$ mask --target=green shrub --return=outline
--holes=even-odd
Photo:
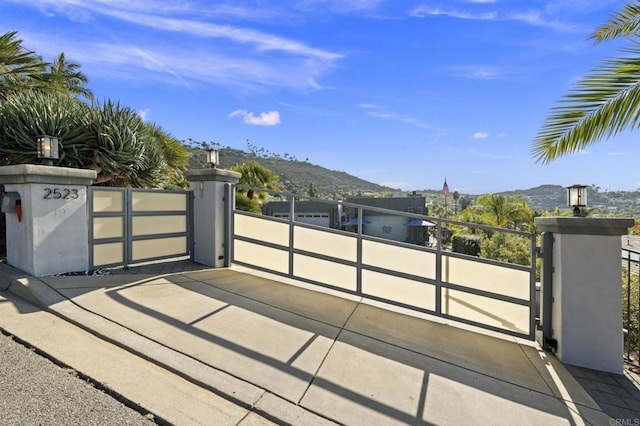
[[[452,236],[452,251],[464,254],[475,256],[479,256],[481,249],[482,237],[477,235],[467,235],[457,234]]]
[[[523,265],[527,266],[531,264],[531,247],[529,238],[513,234],[501,232],[496,232],[489,238],[483,241],[480,253],[481,257],[510,263]]]

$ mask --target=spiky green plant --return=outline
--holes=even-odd
[[[22,91],[8,96],[4,101],[0,102],[0,164],[7,165],[26,163],[38,163],[37,150],[35,139],[37,135],[48,135],[58,137],[63,141],[63,145],[75,146],[84,142],[87,138],[87,134],[80,124],[80,120],[89,113],[89,106],[68,96],[58,93],[45,94],[37,91]],[[61,149],[59,165],[76,167],[77,157],[70,149]]]
[[[85,150],[90,150],[89,155],[82,158],[87,162],[83,167],[95,169],[98,173],[97,183],[107,183],[113,186],[156,187],[160,185],[164,178],[165,162],[156,140],[145,130],[143,122],[133,109],[108,100],[100,105],[90,109],[90,113],[86,117],[83,126],[88,131],[88,138],[83,145]]]
[[[183,171],[186,170],[189,164],[189,156],[188,151],[184,145],[177,139],[167,132],[159,125],[155,123],[144,123],[145,129],[156,141],[166,164],[165,175],[166,173],[165,188],[170,189],[183,189],[188,188],[188,183],[184,176]]]
[[[135,111],[108,100],[93,107],[63,93],[46,93],[39,91],[25,91],[9,95],[6,100],[0,103],[0,163],[4,165],[23,163],[38,163],[35,137],[44,134],[58,137],[61,141],[59,166],[97,170],[97,184],[116,186],[149,187],[160,187],[166,178],[166,163],[161,144],[147,129]]]

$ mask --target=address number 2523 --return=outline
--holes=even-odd
[[[79,198],[78,189],[54,188],[44,188],[44,194],[43,199],[62,199],[67,200]]]

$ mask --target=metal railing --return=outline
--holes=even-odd
[[[330,201],[268,191],[273,196],[288,200],[289,207],[285,213],[269,216],[234,209],[230,223],[232,262],[309,283],[504,333],[534,340],[536,312],[535,302],[536,294],[535,281],[536,237],[533,233],[494,227],[344,202]],[[525,265],[484,257],[479,253],[472,255],[451,251],[450,237],[454,228],[467,230],[488,239],[494,234],[503,233],[522,240],[527,252]],[[305,200],[326,206],[325,212],[298,214]],[[424,232],[418,233],[411,229],[410,223],[419,225]],[[326,216],[325,224],[318,219]]]
[[[623,316],[624,338],[624,355],[627,362],[640,366],[640,343],[639,339],[640,333],[640,294],[639,290],[640,284],[640,252],[629,248],[622,248],[622,276]]]
[[[7,251],[6,226],[6,215],[4,212],[0,212],[0,261],[6,261]],[[0,200],[2,200],[4,193],[4,185],[0,185]]]

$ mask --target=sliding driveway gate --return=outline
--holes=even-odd
[[[89,255],[91,270],[100,267],[123,266],[131,264],[190,255],[192,251],[192,194],[188,191],[149,190],[126,188],[90,187],[88,195],[89,201]]]
[[[358,224],[349,231],[299,222],[295,215],[295,200],[291,202],[290,211],[286,218],[259,215],[233,209],[230,226],[232,235],[232,259],[234,263],[347,293],[365,297],[531,340],[535,337],[536,313],[535,265],[536,253],[535,234],[474,224],[469,224],[342,202],[334,211],[347,207],[357,210]],[[444,235],[450,226],[472,227],[483,230],[487,236],[497,232],[504,232],[522,240],[531,256],[527,266],[477,257],[445,250],[442,243]],[[431,221],[435,226],[431,231],[436,242],[431,246],[411,244],[367,235],[363,230],[376,226],[375,218],[398,216],[406,223],[415,218]],[[290,200],[294,200],[295,195],[287,194]]]

